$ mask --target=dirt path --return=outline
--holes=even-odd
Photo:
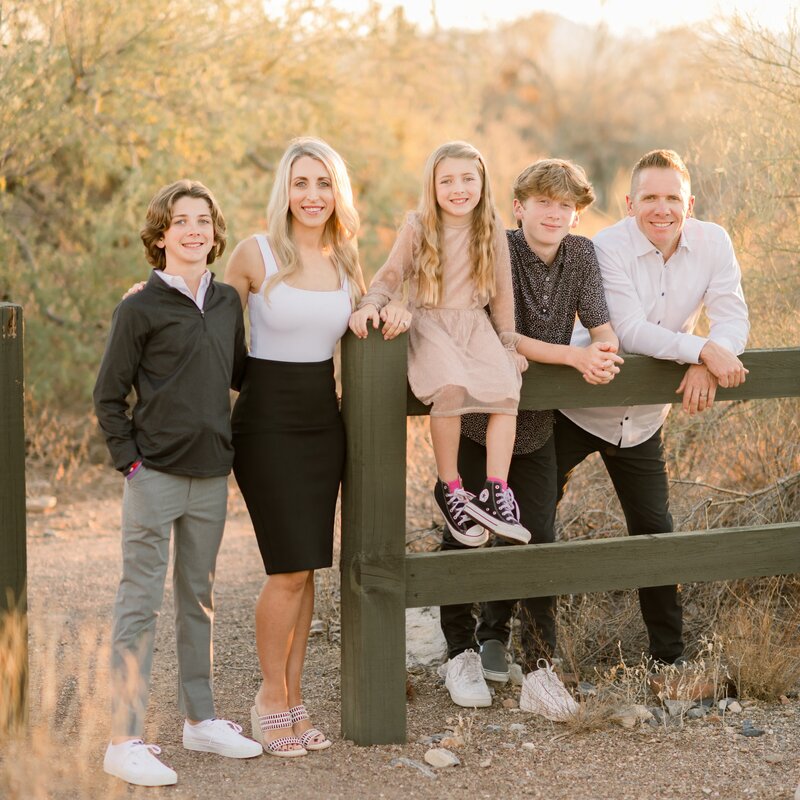
[[[147,739],[161,744],[165,761],[178,771],[179,785],[163,789],[133,789],[105,777],[100,769],[108,728],[105,643],[119,570],[117,482],[101,477],[93,496],[58,506],[53,514],[32,517],[29,526],[29,579],[32,673],[30,698],[34,740],[23,748],[11,748],[0,762],[0,798],[36,798],[153,797],[226,799],[264,797],[309,798],[545,798],[549,800],[707,798],[792,798],[800,779],[800,702],[747,708],[753,723],[769,732],[760,738],[746,738],[700,720],[681,727],[624,729],[609,727],[600,731],[564,735],[566,729],[533,715],[500,707],[500,699],[516,696],[512,688],[500,690],[492,708],[470,712],[454,707],[432,668],[411,674],[414,698],[408,705],[408,745],[360,747],[341,739],[339,719],[339,656],[336,635],[317,634],[311,641],[305,696],[315,722],[335,739],[332,749],[288,762],[265,756],[252,761],[236,761],[185,751],[180,744],[181,720],[175,701],[175,661],[170,588],[159,625]],[[263,579],[261,562],[245,516],[234,500],[220,558],[217,581],[216,664],[215,686],[219,714],[248,726],[249,708],[259,680],[253,642],[252,606]],[[456,751],[462,765],[427,776],[410,765],[391,766],[400,757],[422,762],[428,746],[418,741],[457,724],[459,710],[467,742]]]

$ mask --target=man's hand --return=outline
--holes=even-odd
[[[384,324],[382,328],[384,339],[388,341],[405,332],[409,329],[412,315],[404,303],[396,302],[392,301],[380,311],[380,317]]]
[[[617,354],[617,347],[615,343],[596,341],[585,347],[579,348],[573,348],[572,366],[581,373],[586,382],[593,385],[607,384],[621,371],[618,365],[624,364],[624,359]]]
[[[736,355],[726,348],[710,340],[705,344],[700,353],[700,360],[717,380],[720,386],[727,388],[736,387],[745,382],[748,371]]]
[[[363,339],[367,337],[368,333],[368,322],[372,321],[373,328],[377,329],[380,323],[380,314],[376,306],[371,304],[367,304],[362,308],[353,312],[348,323],[350,328],[357,337]]]
[[[717,379],[706,366],[702,365],[691,365],[687,370],[676,392],[683,395],[682,409],[692,415],[705,411],[713,406],[717,385]]]

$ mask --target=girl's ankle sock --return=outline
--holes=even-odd
[[[449,492],[453,492],[458,489],[462,488],[462,483],[460,477],[459,477],[452,481],[446,482],[447,487]]]
[[[500,484],[502,490],[505,491],[508,487],[507,481],[496,477],[487,476],[487,482],[491,482]]]

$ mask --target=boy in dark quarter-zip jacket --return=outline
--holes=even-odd
[[[143,743],[156,622],[162,601],[171,534],[174,530],[174,585],[180,708],[185,717],[183,743],[185,747],[242,759],[261,754],[262,746],[240,735],[239,725],[216,718],[212,689],[213,579],[227,508],[227,480],[232,464],[229,388],[237,387],[246,352],[241,304],[235,289],[216,282],[207,267],[225,250],[225,221],[210,191],[199,182],[183,180],[162,188],[151,201],[141,234],[148,260],[155,268],[143,290],[123,300],[116,309],[93,395],[96,412],[116,469],[125,476],[122,510],[122,576],[115,603],[112,639],[112,731],[104,762],[105,771],[135,785],[156,786],[176,783],[176,773],[156,758],[157,746]],[[133,387],[137,399],[129,417],[127,397]]]

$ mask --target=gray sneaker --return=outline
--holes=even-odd
[[[509,665],[506,648],[501,641],[494,639],[490,639],[481,643],[480,652],[480,656],[483,670],[483,674],[486,679],[501,683],[506,683],[509,679]]]

